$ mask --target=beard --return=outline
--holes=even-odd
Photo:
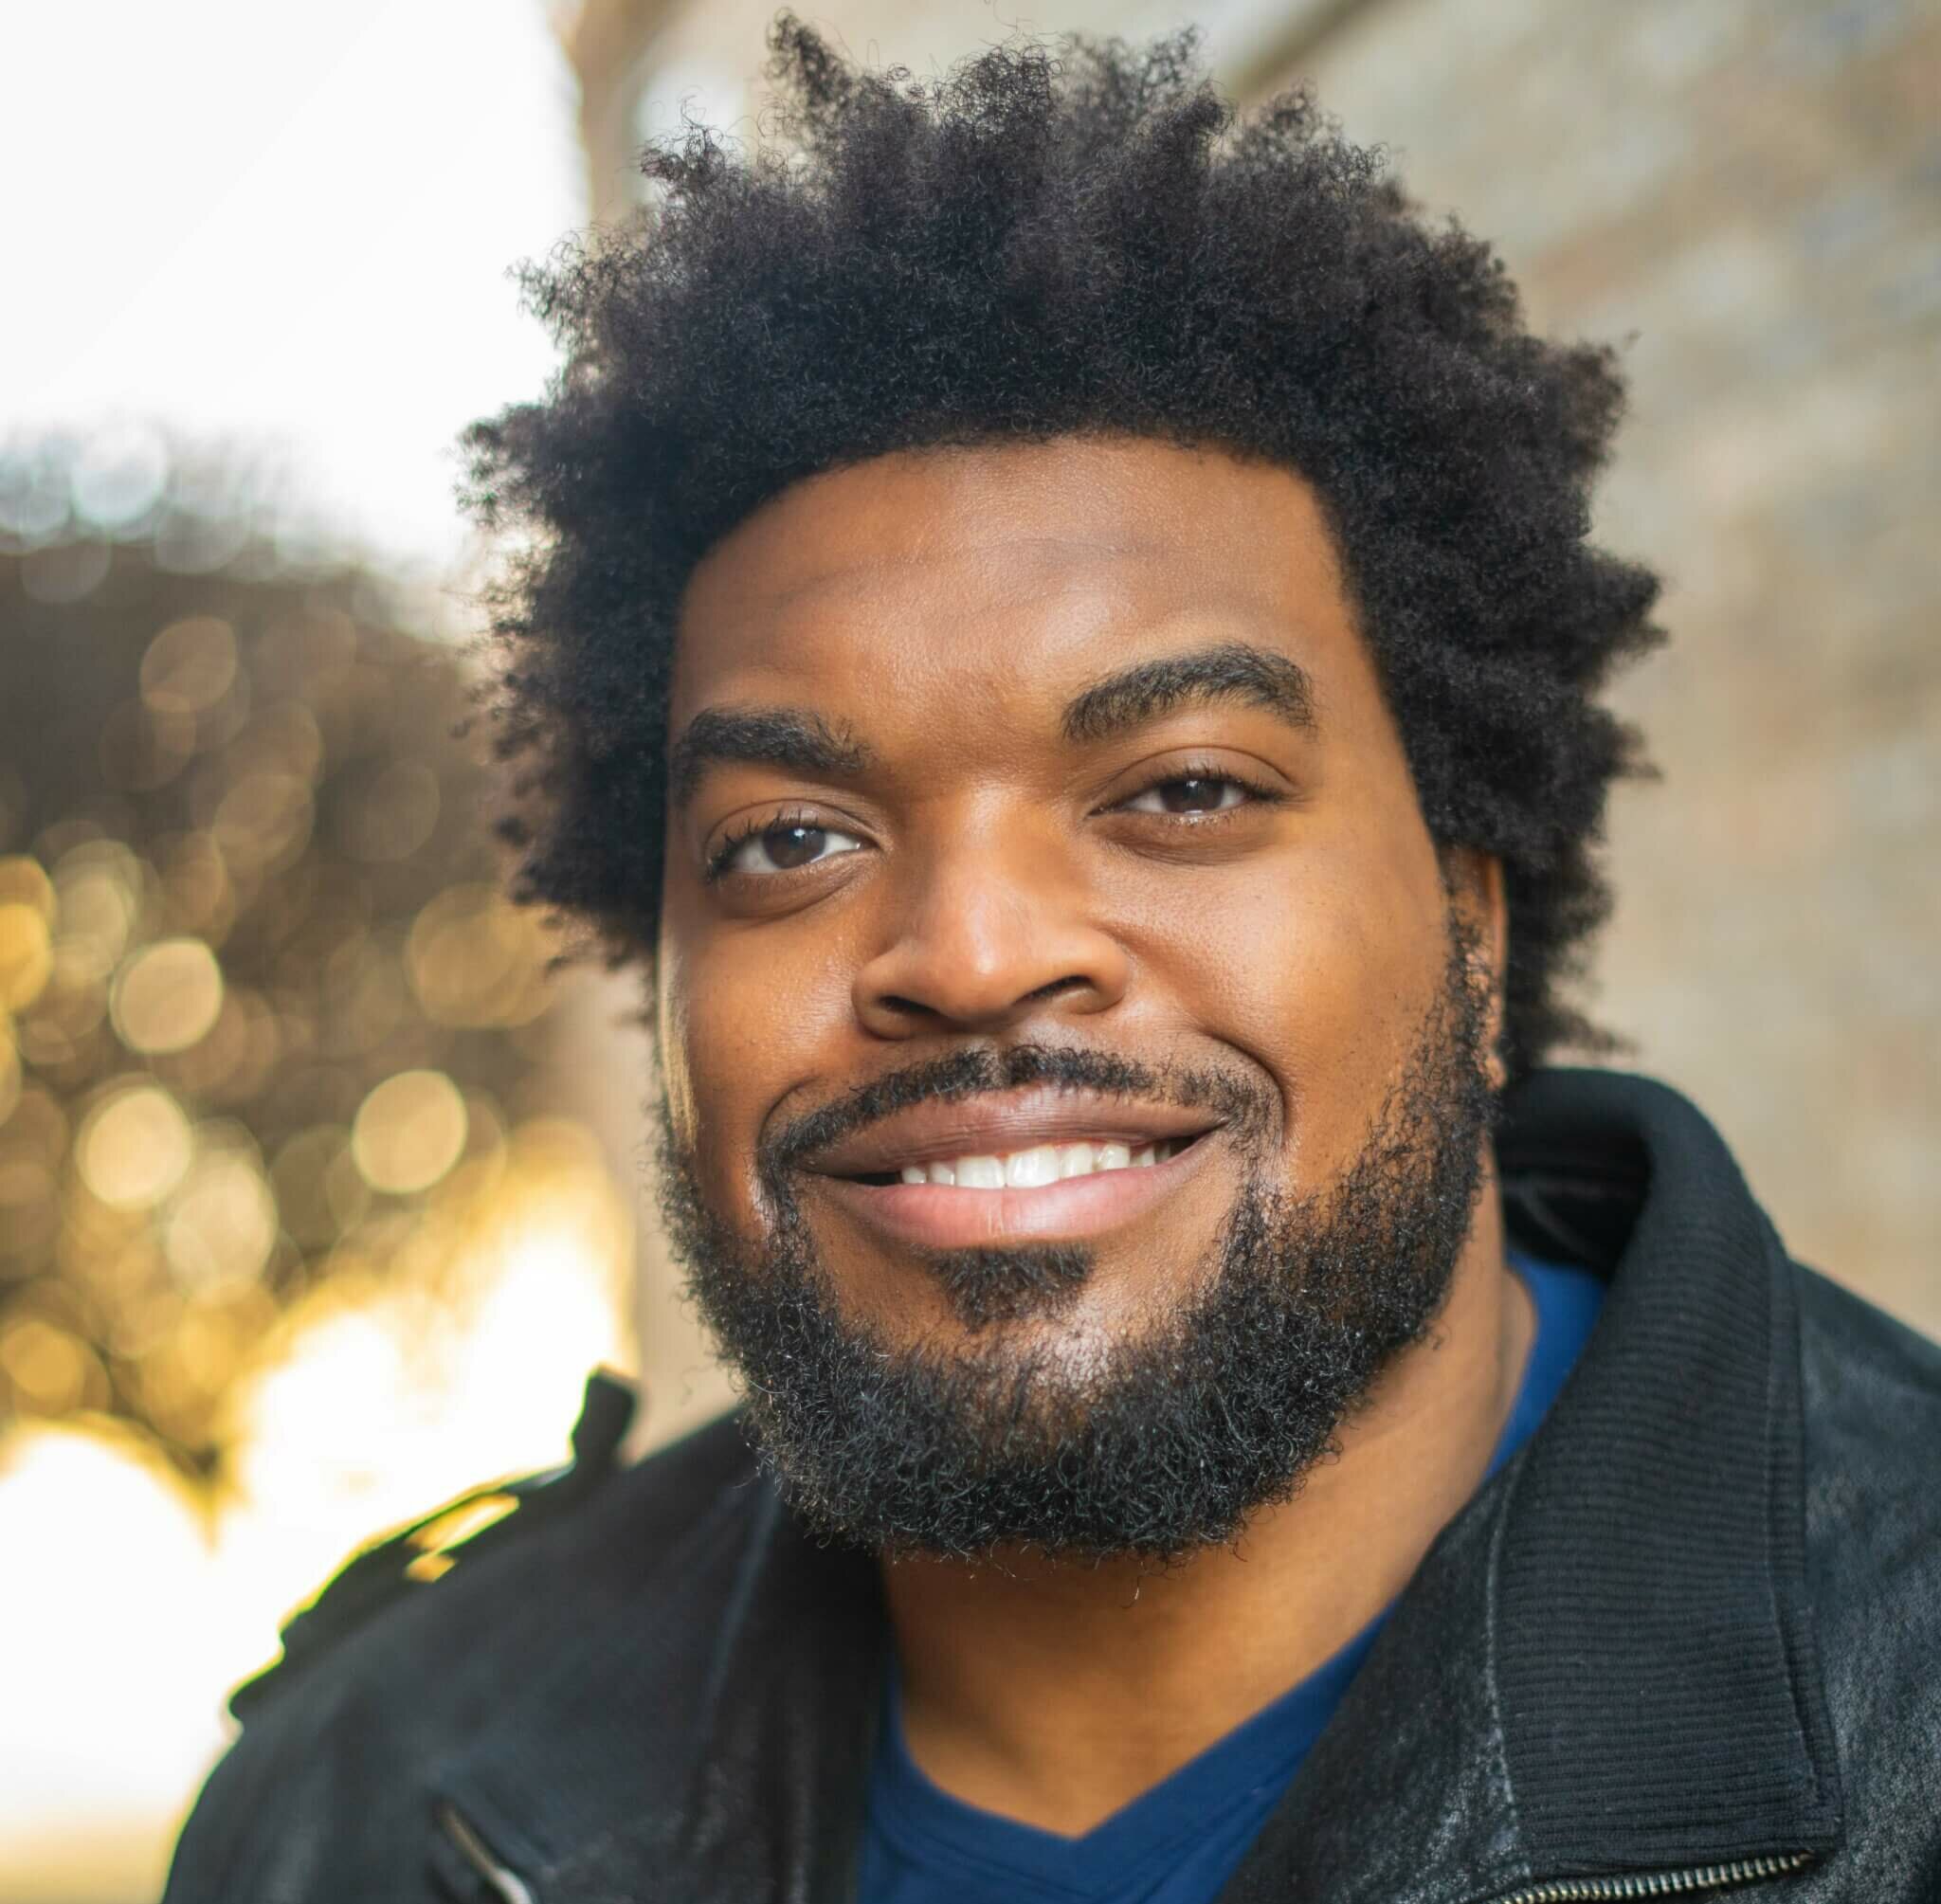
[[[1448,968],[1414,1048],[1351,1165],[1333,1185],[1297,1198],[1282,1190],[1268,1145],[1276,1097],[1252,1075],[1154,1068],[1072,1047],[968,1048],[881,1079],[778,1131],[756,1158],[766,1229],[759,1245],[748,1245],[704,1200],[694,1159],[677,1144],[662,1102],[660,1203],[688,1292],[740,1379],[753,1444],[793,1513],[818,1535],[880,1551],[973,1559],[1008,1548],[1091,1561],[1132,1556],[1165,1562],[1234,1539],[1259,1510],[1290,1499],[1396,1354],[1424,1337],[1444,1303],[1471,1223],[1495,1102],[1484,1061],[1485,1005],[1471,975],[1470,946],[1452,912]],[[1092,1252],[1075,1243],[921,1255],[970,1338],[955,1349],[892,1344],[865,1321],[847,1316],[792,1190],[794,1160],[907,1104],[1050,1082],[1218,1110],[1243,1169],[1241,1188],[1186,1299],[1151,1324],[1108,1339],[1078,1368],[1044,1343],[1042,1326],[1071,1305],[1090,1276]]]

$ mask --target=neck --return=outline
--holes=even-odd
[[[1079,1835],[1166,1777],[1312,1672],[1373,1621],[1402,1590],[1436,1535],[1477,1489],[1513,1405],[1534,1327],[1529,1297],[1504,1260],[1500,1209],[1491,1177],[1436,1330],[1390,1365],[1363,1409],[1338,1432],[1339,1458],[1315,1466],[1293,1500],[1257,1514],[1234,1546],[1201,1551],[1162,1570],[1135,1561],[1079,1566],[1031,1555],[997,1554],[988,1564],[903,1559],[883,1569],[901,1674],[904,1729],[914,1759],[934,1783],[968,1803],[1054,1832]]]

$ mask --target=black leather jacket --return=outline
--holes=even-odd
[[[1531,1247],[1607,1270],[1612,1285],[1591,1344],[1540,1431],[1441,1534],[1224,1899],[1400,1904],[1634,1898],[1742,1887],[1751,1904],[1936,1904],[1941,1870],[1941,1351],[1787,1259],[1714,1130],[1684,1099],[1643,1079],[1546,1071],[1520,1089],[1499,1144],[1512,1226]],[[435,1584],[372,1587],[413,1543],[381,1550],[291,1639],[292,1660],[245,1704],[243,1738],[214,1773],[179,1845],[166,1904],[374,1904],[374,1900],[794,1900],[848,1904],[886,1631],[871,1565],[804,1539],[726,1422],[608,1479],[591,1445],[569,1482],[471,1543]],[[317,1622],[353,1629],[317,1644]]]

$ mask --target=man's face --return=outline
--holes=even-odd
[[[790,1421],[754,1410],[780,1467],[824,1521],[874,1538],[962,1548],[976,1534],[1058,1543],[1073,1508],[1045,1478],[1101,1419],[1126,1424],[1192,1380],[1287,1396],[1298,1428],[1266,1465],[1301,1464],[1440,1302],[1465,1238],[1487,1112],[1474,954],[1495,923],[1483,903],[1457,915],[1315,496],[1290,472],[1145,441],[1070,441],[890,456],[801,482],[735,530],[698,570],[683,607],[669,725],[673,765],[658,987],[675,1228],[726,1347]],[[1033,1505],[994,1496],[946,1532],[926,1523],[921,1485],[888,1510],[820,1443],[852,1442],[864,1466],[938,1436],[932,1464],[1035,1475]],[[1149,1550],[1232,1532],[1201,1505]],[[1108,1549],[1119,1507],[1092,1513],[1074,1544]],[[1261,1331],[1279,1337],[1277,1362],[1236,1369]],[[791,1372],[859,1392],[790,1397]],[[1259,1475],[1255,1497],[1298,1478]]]

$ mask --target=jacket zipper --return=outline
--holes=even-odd
[[[1762,1857],[1681,1870],[1631,1874],[1609,1877],[1564,1878],[1523,1888],[1494,1900],[1494,1904],[1599,1904],[1599,1900],[1648,1899],[1735,1886],[1799,1872],[1814,1861],[1814,1853]]]
[[[1561,1879],[1523,1888],[1494,1900],[1492,1904],[1624,1904],[1624,1900],[1649,1899],[1736,1886],[1795,1873],[1813,1863],[1815,1853],[1801,1853],[1739,1860],[1675,1871],[1629,1874],[1619,1877]],[[489,1848],[455,1808],[448,1804],[439,1807],[439,1821],[451,1843],[504,1904],[538,1904],[531,1889],[494,1857]]]
[[[492,1851],[449,1803],[439,1805],[437,1815],[443,1830],[468,1865],[489,1885],[500,1904],[539,1904],[535,1895],[517,1876],[499,1862]]]

